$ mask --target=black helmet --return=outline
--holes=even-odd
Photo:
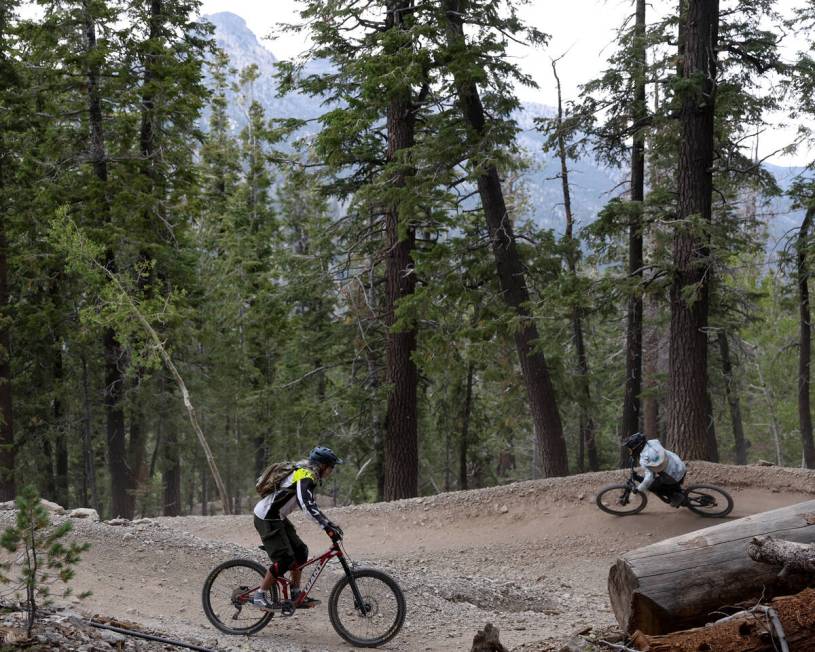
[[[343,461],[329,448],[321,446],[317,446],[310,452],[308,457],[310,461],[319,464],[326,464],[332,466],[332,467],[338,464],[343,464]]]
[[[628,437],[624,443],[624,447],[629,451],[632,456],[637,456],[642,450],[647,442],[647,438],[643,434],[638,432]]]

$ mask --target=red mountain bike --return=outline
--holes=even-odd
[[[395,580],[385,573],[375,569],[351,567],[340,541],[335,541],[327,552],[304,563],[299,568],[315,566],[296,601],[290,599],[289,580],[277,577],[270,590],[271,600],[277,608],[270,610],[261,609],[251,604],[251,596],[258,589],[267,569],[256,561],[242,558],[226,561],[211,571],[203,585],[202,598],[204,612],[211,623],[219,630],[228,634],[248,635],[258,632],[270,622],[275,614],[285,617],[291,616],[304,601],[328,562],[333,558],[337,558],[346,574],[332,588],[328,602],[329,616],[335,631],[349,643],[358,647],[376,647],[393,639],[402,628],[406,613],[405,599],[401,589]]]

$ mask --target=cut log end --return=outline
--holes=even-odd
[[[720,607],[795,593],[807,586],[815,571],[815,554],[811,553],[815,539],[815,501],[808,501],[672,538],[628,552],[616,562],[609,572],[608,588],[612,607],[620,627],[629,633],[639,630],[650,636],[703,625]],[[775,555],[777,566],[755,561],[756,557],[748,556],[746,549],[760,551],[764,562],[770,550],[775,550],[779,543],[786,553]],[[779,577],[780,567],[785,567],[785,576]],[[769,532],[785,540],[768,537]]]

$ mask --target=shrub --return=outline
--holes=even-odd
[[[90,548],[88,543],[64,542],[64,538],[72,530],[72,524],[68,521],[52,527],[48,510],[43,506],[35,487],[28,485],[21,490],[16,499],[16,525],[7,528],[0,536],[0,546],[17,556],[16,561],[20,568],[20,576],[12,578],[8,574],[14,565],[10,562],[0,564],[0,582],[12,585],[14,592],[24,590],[25,598],[22,605],[28,613],[27,627],[29,637],[35,620],[38,607],[50,604],[50,587],[58,581],[65,585],[62,595],[67,597],[72,591],[66,584],[75,576],[74,567],[79,561],[81,553]]]

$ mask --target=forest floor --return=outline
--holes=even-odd
[[[330,517],[344,528],[346,548],[353,560],[385,569],[399,581],[407,597],[408,613],[404,629],[384,650],[437,651],[469,651],[474,634],[489,621],[499,628],[501,642],[512,651],[557,650],[577,631],[615,625],[606,590],[607,571],[619,554],[642,545],[720,523],[722,519],[702,519],[686,509],[675,510],[654,499],[642,514],[621,518],[601,513],[593,503],[594,492],[603,484],[624,479],[623,471],[608,471],[393,502],[326,509]],[[200,589],[210,569],[235,555],[264,560],[250,515],[150,519],[123,526],[76,521],[75,534],[93,545],[80,564],[74,584],[77,591],[92,590],[94,595],[71,608],[89,615],[99,614],[132,622],[219,650],[352,650],[331,628],[326,607],[328,592],[341,571],[330,564],[312,592],[324,604],[286,619],[276,617],[265,629],[249,638],[221,635],[207,622],[201,607]],[[740,467],[692,462],[686,483],[714,482],[731,491],[736,506],[729,520],[815,498],[815,473],[774,467]],[[298,515],[293,521],[312,552],[322,552],[329,542],[323,533]]]

